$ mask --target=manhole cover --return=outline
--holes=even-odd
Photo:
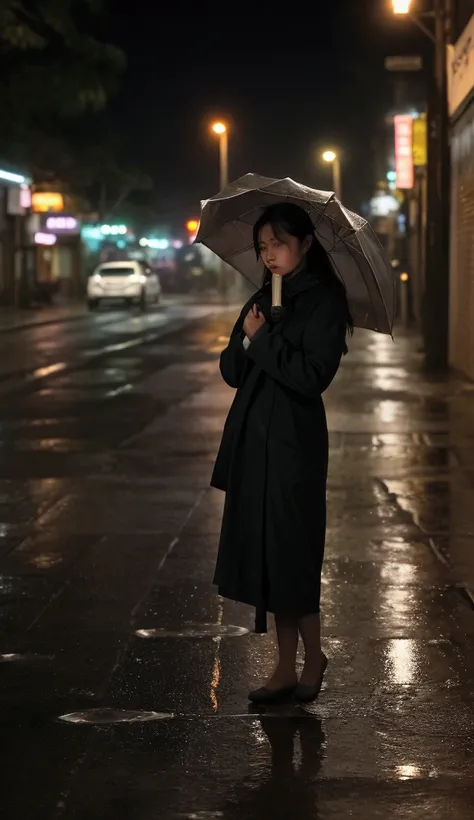
[[[9,653],[0,654],[0,663],[35,663],[54,659],[53,656],[48,656],[33,654]]]
[[[230,625],[204,624],[190,624],[178,629],[168,629],[164,628],[146,629],[139,629],[135,633],[138,637],[147,639],[170,638],[193,638],[216,637],[236,637],[244,635],[249,632],[246,628]]]
[[[97,724],[138,723],[170,719],[175,716],[171,713],[162,713],[151,711],[127,710],[108,708],[99,708],[70,713],[59,717],[60,721],[76,724]]]

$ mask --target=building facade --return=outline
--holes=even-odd
[[[470,378],[474,380],[474,15],[472,15],[448,55],[448,81],[449,111],[451,123],[451,223],[450,302],[449,324],[450,328],[449,359],[451,366],[461,371]],[[464,21],[468,10],[468,3],[459,4],[459,22]]]
[[[26,280],[31,275],[34,268],[34,261],[26,246],[25,235],[26,221],[31,198],[30,185],[31,181],[26,174],[13,168],[5,161],[0,161],[0,305],[18,305],[22,304]]]

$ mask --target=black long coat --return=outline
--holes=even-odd
[[[328,457],[328,436],[325,412],[321,395],[335,376],[344,350],[348,314],[345,294],[339,283],[320,279],[308,271],[283,280],[283,302],[287,311],[281,323],[271,324],[271,285],[264,286],[244,307],[220,359],[220,371],[226,383],[237,390],[225,424],[222,440],[210,484],[226,492],[220,544],[214,580],[222,596],[255,606],[257,610],[256,632],[266,632],[266,611],[298,616],[319,612],[320,586],[326,527],[326,488]],[[258,303],[268,321],[255,335],[247,351],[243,345],[243,322],[254,301]]]

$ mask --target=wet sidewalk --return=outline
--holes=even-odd
[[[0,335],[17,330],[52,325],[59,323],[68,322],[84,319],[90,315],[85,299],[77,300],[57,299],[55,304],[27,309],[8,307],[0,307]],[[162,299],[162,305],[186,305],[211,304],[228,306],[235,303],[235,297],[231,294],[224,298],[217,291],[203,291],[192,294],[184,293],[164,293]],[[115,306],[115,311],[120,310],[131,313],[129,309],[119,304]]]
[[[82,318],[88,315],[87,307],[84,302],[76,301],[64,302],[53,305],[28,309],[5,307],[0,307],[0,334],[9,332],[20,329],[53,324],[60,322],[71,321]]]
[[[53,474],[46,461],[2,481],[4,500],[18,494],[1,559],[5,653],[20,657],[1,664],[4,749],[1,762],[7,786],[5,820],[15,817],[117,820],[159,818],[308,820],[394,818],[470,819],[474,792],[474,608],[470,597],[474,584],[474,388],[460,379],[430,380],[421,376],[417,339],[408,337],[396,340],[358,332],[326,401],[332,449],[328,494],[329,522],[322,599],[324,644],[331,663],[320,700],[306,708],[289,705],[256,712],[248,707],[246,692],[268,676],[274,659],[274,637],[252,634],[253,611],[217,597],[211,583],[224,496],[207,485],[232,391],[221,382],[216,361],[232,324],[230,314],[220,314],[139,353],[157,365],[127,395],[107,405],[67,398],[51,392],[21,400],[10,409],[16,419],[55,420],[57,438],[63,423],[84,448],[80,464],[67,454]],[[61,717],[88,710],[95,721],[127,716],[137,721],[118,725],[65,722]],[[72,414],[81,420],[74,434]]]

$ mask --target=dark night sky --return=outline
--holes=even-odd
[[[375,126],[391,105],[390,85],[382,63],[385,55],[416,51],[422,43],[409,21],[393,21],[388,0],[318,0],[308,3],[234,4],[178,4],[162,6],[146,0],[116,0],[111,4],[107,36],[126,50],[129,64],[119,94],[108,109],[115,126],[123,135],[128,159],[141,166],[154,180],[153,206],[165,216],[180,217],[198,212],[199,199],[215,193],[218,187],[217,143],[207,131],[212,116],[227,117],[233,123],[230,138],[230,175],[233,179],[250,170],[272,176],[290,176],[318,187],[331,187],[330,169],[316,162],[318,147],[333,143],[343,151],[345,199],[356,208],[373,187],[372,144]]]

